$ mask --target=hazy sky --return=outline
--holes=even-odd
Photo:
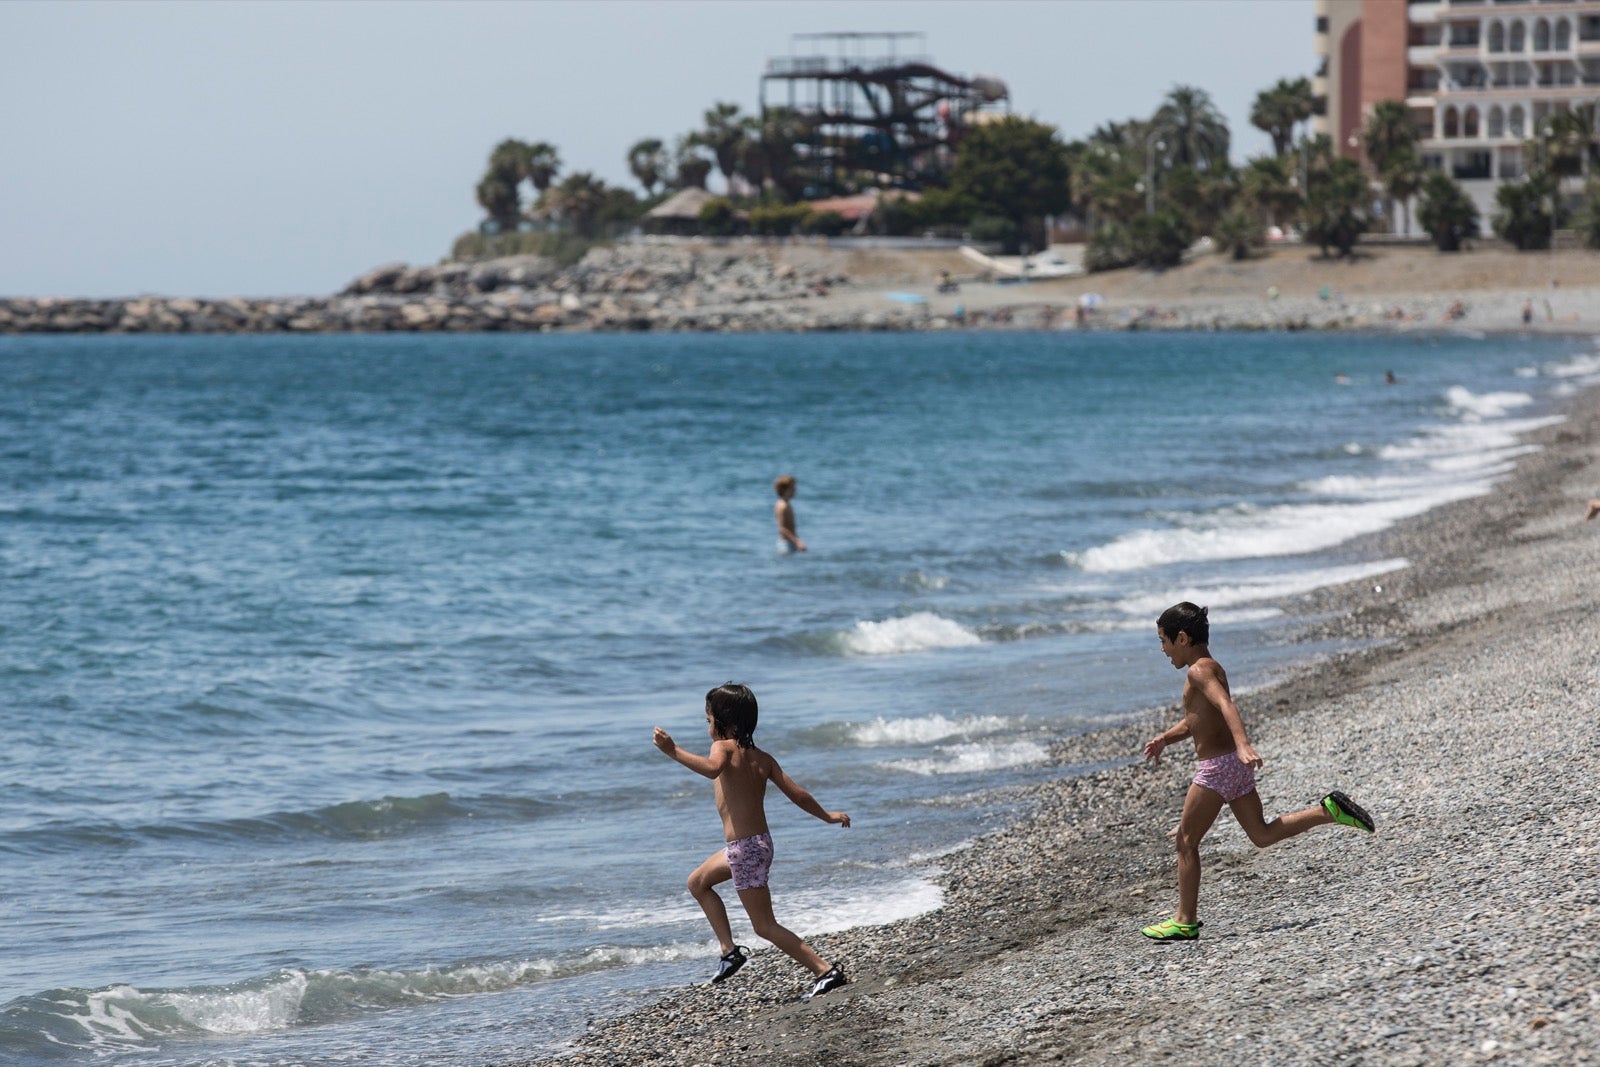
[[[566,166],[635,188],[623,157],[635,140],[652,135],[669,142],[697,125],[709,104],[726,99],[754,111],[765,59],[790,51],[790,34],[825,31],[919,31],[934,62],[957,74],[994,73],[1008,82],[1015,112],[1057,126],[1066,140],[1081,137],[1102,121],[1148,115],[1174,83],[1209,90],[1233,129],[1235,158],[1266,150],[1267,137],[1247,124],[1252,98],[1277,79],[1312,73],[1313,0],[773,0],[651,0],[394,2],[390,0],[193,0],[92,2],[9,0],[0,3],[0,295],[277,295],[327,293],[383,262],[434,263],[482,216],[472,194],[491,146],[507,136],[555,144]]]

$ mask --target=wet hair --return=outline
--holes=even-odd
[[[1157,620],[1158,630],[1171,641],[1175,641],[1180,632],[1188,634],[1192,645],[1208,645],[1209,631],[1208,609],[1186,601],[1166,609]]]
[[[733,739],[740,748],[753,748],[753,736],[758,720],[758,705],[754,694],[747,686],[730,681],[709,691],[706,697],[706,710],[711,717],[717,736],[722,739]]]
[[[796,480],[794,476],[789,474],[785,474],[776,478],[773,483],[774,490],[779,496],[783,495],[785,489],[793,490],[796,484]]]

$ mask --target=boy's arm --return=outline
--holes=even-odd
[[[825,822],[849,828],[851,819],[846,812],[827,812],[810,793],[788,776],[774,759],[769,780],[774,782],[788,799],[804,811]]]
[[[678,748],[669,734],[657,726],[654,730],[653,741],[660,750],[687,768],[707,778],[716,779],[727,765],[732,741],[720,740],[713,743],[709,757],[702,757]]]
[[[1145,758],[1158,765],[1161,753],[1169,745],[1188,738],[1192,732],[1186,717],[1174,726],[1146,742],[1143,751]]]
[[[1235,746],[1236,755],[1239,760],[1252,768],[1259,768],[1265,763],[1250,743],[1242,719],[1220,672],[1215,670],[1206,670],[1196,680],[1201,692],[1217,709],[1228,729]]]

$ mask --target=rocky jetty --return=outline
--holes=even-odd
[[[907,327],[916,325],[916,311],[868,311],[830,308],[827,297],[838,287],[851,285],[848,278],[821,267],[785,261],[779,249],[706,250],[635,245],[594,249],[570,268],[533,255],[419,268],[399,263],[380,267],[357,278],[335,297],[261,298],[0,299],[0,333],[151,333],[515,331],[568,330],[823,330]]]

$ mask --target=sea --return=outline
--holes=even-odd
[[[709,785],[652,747],[653,726],[704,752],[704,693],[729,679],[751,685],[761,705],[757,741],[851,829],[824,825],[771,793],[777,917],[805,936],[914,916],[940,905],[939,870],[953,850],[1017,817],[1020,785],[1092,769],[1050,763],[1052,739],[1153,716],[1182,683],[1158,651],[1154,617],[1185,598],[1211,607],[1214,649],[1244,692],[1336,648],[1295,641],[1294,596],[1333,583],[1384,580],[1408,562],[1363,549],[1363,535],[1491,489],[1574,392],[1600,380],[1598,341],[1469,335],[1157,334],[1056,331],[755,335],[20,336],[0,338],[0,858],[0,1063],[8,1065],[482,1065],[558,1051],[589,1023],[713,974],[717,947],[684,879],[722,840]],[[772,479],[792,473],[803,554],[777,552]],[[735,906],[738,940],[760,947]]]

